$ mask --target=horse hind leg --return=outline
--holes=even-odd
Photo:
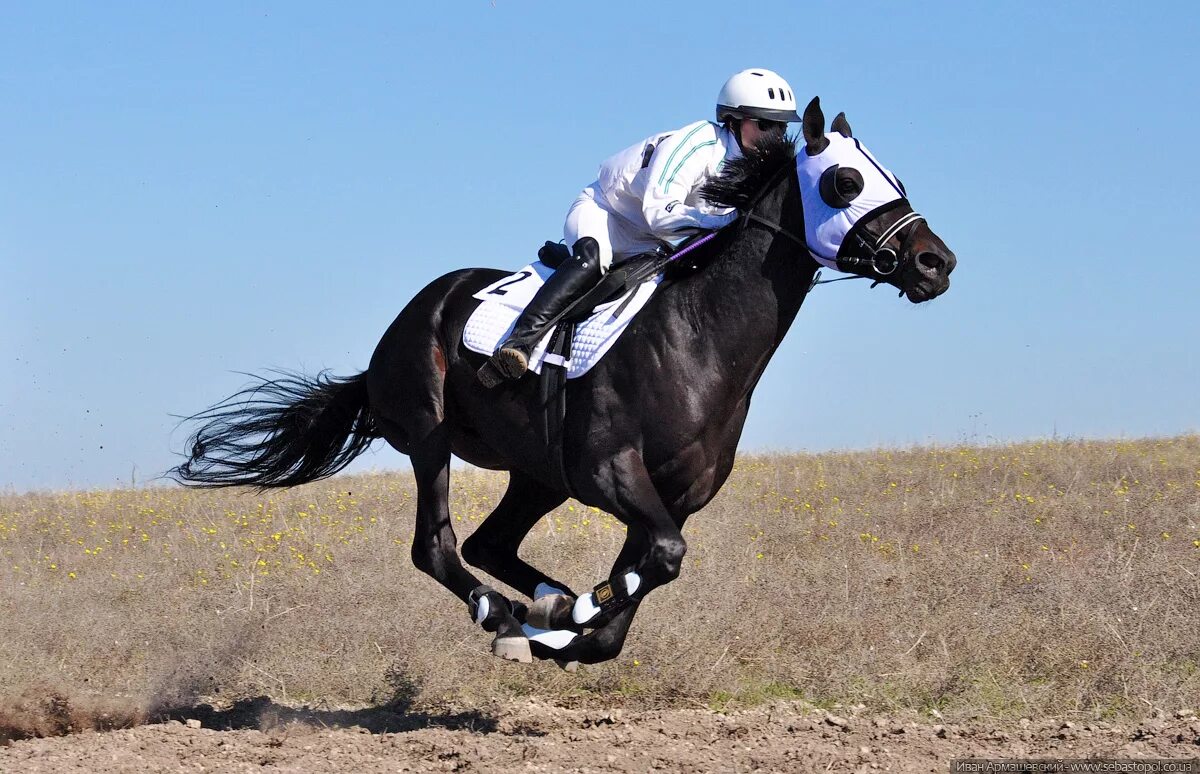
[[[532,528],[548,513],[567,499],[567,494],[550,488],[518,471],[512,471],[506,492],[494,510],[464,542],[462,548],[463,559],[469,564],[480,569],[532,598],[548,587],[570,594],[568,587],[525,562],[518,555],[519,547]]]
[[[527,663],[532,661],[530,646],[518,620],[514,617],[511,603],[496,591],[485,585],[463,567],[457,552],[457,541],[450,518],[448,505],[450,448],[445,422],[439,422],[428,432],[422,435],[410,433],[407,438],[417,486],[417,514],[412,553],[414,564],[466,602],[473,619],[487,631],[496,633],[491,647],[493,654],[505,659]]]
[[[553,659],[556,649],[563,647],[581,632],[579,628],[569,623],[575,596],[568,585],[549,576],[520,559],[517,550],[529,532],[545,514],[566,500],[566,494],[551,488],[517,471],[513,471],[505,494],[495,509],[463,544],[462,553],[464,560],[532,598],[533,602],[522,612],[516,613],[516,617],[529,625],[524,628],[536,656]],[[571,670],[572,665],[559,659],[560,666]],[[553,620],[566,621],[562,626],[551,624]]]

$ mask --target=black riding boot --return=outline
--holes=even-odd
[[[533,349],[551,324],[582,294],[594,287],[601,274],[598,243],[592,237],[583,237],[573,245],[573,256],[564,262],[550,275],[518,318],[510,336],[477,373],[479,379],[486,387],[493,387],[504,379],[517,379],[526,372]]]

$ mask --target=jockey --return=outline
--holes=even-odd
[[[564,227],[565,244],[572,245],[572,256],[563,262],[545,282],[517,320],[511,334],[479,372],[480,380],[492,387],[504,378],[517,379],[527,370],[530,355],[548,325],[578,297],[593,287],[615,258],[624,259],[653,250],[696,230],[717,230],[737,218],[735,210],[712,208],[698,193],[703,184],[716,175],[725,160],[738,157],[745,148],[753,148],[766,135],[784,133],[787,123],[800,121],[792,88],[783,78],[768,69],[748,69],[729,77],[717,97],[716,122],[698,121],[671,132],[658,133],[615,154],[601,164],[597,180],[585,187],[569,208]]]

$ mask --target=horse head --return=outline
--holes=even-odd
[[[804,147],[796,153],[796,165],[803,207],[804,239],[811,256],[820,264],[896,286],[913,304],[931,300],[949,289],[949,276],[956,264],[955,255],[931,229],[923,217],[913,210],[901,181],[881,164],[853,134],[844,112],[835,117],[827,135],[819,98],[814,97],[805,109],[802,122]]]

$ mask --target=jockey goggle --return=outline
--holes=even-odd
[[[786,124],[782,122],[759,118],[757,119],[753,119],[760,131],[767,132],[780,132],[786,130]]]

